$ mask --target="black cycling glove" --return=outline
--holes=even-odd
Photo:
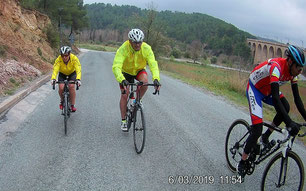
[[[129,84],[130,83],[126,80],[122,80],[121,85],[127,87]]]
[[[290,135],[292,136],[296,136],[298,133],[300,129],[300,125],[293,121],[291,121],[291,123],[289,125],[288,130]]]
[[[153,83],[155,84],[153,85],[157,87],[161,86],[161,85],[157,79],[155,79]]]

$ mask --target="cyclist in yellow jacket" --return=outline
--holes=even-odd
[[[127,131],[127,125],[125,117],[126,113],[126,108],[129,91],[128,87],[129,83],[134,83],[134,79],[148,84],[148,79],[146,70],[146,65],[148,64],[150,68],[152,75],[152,79],[155,85],[155,89],[160,90],[160,85],[159,68],[153,52],[151,48],[147,43],[143,42],[144,36],[143,32],[139,29],[132,29],[128,34],[129,40],[125,41],[117,51],[114,59],[112,69],[116,79],[119,83],[121,91],[120,108],[122,121],[121,126],[122,131]],[[147,90],[148,86],[141,86],[140,93],[141,99]],[[126,92],[125,95],[121,93]]]
[[[68,80],[71,81],[76,81],[77,86],[81,86],[81,65],[79,59],[75,55],[71,53],[71,48],[68,46],[64,46],[60,48],[60,53],[61,55],[56,59],[54,64],[53,67],[53,71],[51,79],[51,85],[52,85],[56,82],[56,78],[58,74],[58,82],[63,82],[66,78],[68,75]],[[69,89],[71,104],[71,111],[74,112],[76,111],[75,103],[76,93],[75,88],[75,84],[69,84]],[[61,83],[59,85],[59,95],[61,99],[60,106],[59,106],[62,111],[63,108],[63,98],[62,94],[64,90],[64,85],[65,84]]]

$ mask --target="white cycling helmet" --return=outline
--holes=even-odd
[[[61,55],[66,54],[70,54],[71,52],[71,48],[68,46],[62,46],[60,49],[60,53]]]
[[[144,33],[139,29],[132,29],[128,34],[129,40],[131,40],[133,42],[142,42],[144,38]]]

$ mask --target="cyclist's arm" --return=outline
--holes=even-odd
[[[116,79],[120,84],[125,78],[122,73],[122,68],[125,56],[124,55],[124,51],[121,47],[117,50],[113,63],[112,70]]]
[[[77,80],[81,80],[81,65],[79,60],[75,55],[74,62],[76,73],[76,78]]]
[[[160,81],[159,70],[157,60],[156,62],[154,54],[150,46],[148,46],[147,48],[146,46],[147,57],[147,61],[150,68],[151,74],[152,72],[152,80],[153,82],[156,78],[159,82]]]
[[[276,82],[272,82],[271,85],[271,90],[273,103],[274,107],[277,112],[277,113],[281,114],[286,125],[287,125],[288,127],[291,122],[292,121],[287,112],[280,99],[279,92],[279,84]]]
[[[56,59],[54,64],[53,67],[53,71],[52,75],[51,80],[55,80],[59,71],[60,67],[60,64],[59,59],[60,58]]]
[[[298,110],[304,119],[305,121],[306,119],[306,113],[303,103],[299,94],[298,86],[297,83],[292,83],[291,86],[294,98],[294,101]]]

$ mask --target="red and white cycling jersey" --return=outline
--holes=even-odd
[[[274,82],[278,82],[280,86],[281,85],[285,84],[286,82],[291,81],[291,83],[296,83],[297,81],[297,77],[294,77],[290,75],[289,69],[285,58],[274,58],[266,61],[260,64],[254,68],[254,69],[251,73],[249,78],[251,82],[255,87],[257,89],[263,94],[267,96],[271,94],[271,86],[270,84]]]

